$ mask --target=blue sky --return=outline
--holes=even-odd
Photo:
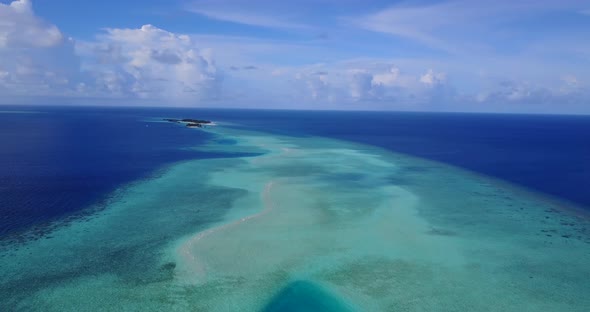
[[[59,0],[0,0],[0,104],[146,105],[173,106],[369,110],[446,111],[589,114],[590,107],[590,2],[577,0],[497,1],[405,1],[311,0],[289,1],[204,0],[86,1]]]

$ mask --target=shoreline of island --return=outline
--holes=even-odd
[[[164,118],[163,120],[168,122],[175,123],[184,124],[189,128],[202,128],[206,126],[213,126],[217,125],[217,124],[209,120],[198,119],[186,118],[181,119],[171,118]]]

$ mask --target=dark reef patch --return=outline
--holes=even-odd
[[[284,288],[276,295],[272,299],[261,311],[264,312],[272,312],[276,311],[287,312],[330,312],[353,311],[352,309],[342,302],[336,297],[313,283],[305,281],[296,281],[291,283]]]

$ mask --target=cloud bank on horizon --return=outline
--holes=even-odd
[[[50,3],[19,0],[8,2],[0,0],[0,104],[160,105],[167,106],[436,111],[465,111],[590,114],[590,2],[574,0],[471,1],[465,0],[427,1],[337,0],[265,1],[230,0],[144,1],[137,4],[106,1],[73,5],[65,0],[55,0]]]

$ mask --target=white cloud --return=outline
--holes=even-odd
[[[171,33],[150,25],[146,25],[138,29],[107,29],[92,42],[82,42],[76,43],[71,39],[66,39],[56,26],[43,21],[35,15],[30,2],[25,0],[19,0],[7,5],[0,4],[0,92],[5,98],[17,96],[44,96],[143,99],[148,100],[157,100],[168,99],[175,104],[186,105],[195,104],[204,99],[209,99],[217,96],[222,78],[221,72],[217,68],[210,51],[198,48],[189,36]]]
[[[448,86],[444,74],[434,71],[427,71],[425,75],[431,75],[432,83],[426,84],[419,80],[423,76],[419,72],[405,71],[403,67],[393,66],[388,62],[355,61],[299,67],[288,70],[282,69],[283,74],[272,79],[286,79],[290,73],[297,83],[292,86],[300,95],[301,100],[316,103],[315,108],[356,109],[385,109],[422,110],[426,108],[443,109],[445,104],[454,94],[452,87]]]
[[[405,72],[397,66],[391,66],[386,63],[378,64],[368,64],[364,66],[360,63],[356,63],[355,68],[348,71],[350,82],[350,94],[353,99],[359,101],[365,100],[385,102],[392,105],[401,104],[410,106],[414,105],[422,105],[430,101],[433,93],[433,89],[437,89],[437,96],[444,96],[440,91],[446,88],[446,75],[429,70],[421,76],[417,73]]]
[[[551,103],[565,103],[554,107],[554,111],[590,112],[587,102],[590,92],[586,83],[590,77],[584,69],[588,59],[588,45],[580,44],[569,54],[576,57],[559,57],[567,49],[557,40],[548,47],[539,43],[539,47],[529,46],[521,50],[526,59],[520,56],[473,53],[456,57],[430,56],[386,58],[355,58],[354,53],[313,41],[299,41],[204,34],[176,34],[151,25],[129,29],[107,28],[88,42],[74,42],[53,25],[36,16],[29,1],[21,0],[0,7],[0,101],[6,102],[7,97],[53,96],[62,98],[91,99],[97,103],[125,103],[171,105],[212,105],[246,107],[275,107],[341,109],[452,110],[493,111],[497,108],[517,110],[518,104],[535,112],[537,105],[544,105],[548,111]],[[460,18],[453,15],[467,13],[484,18],[484,9],[459,1],[450,1],[428,6],[408,7],[396,6],[383,11],[381,17],[367,20],[389,27],[407,26],[408,30],[440,40],[449,38],[434,35],[441,29],[460,27]],[[295,21],[277,2],[270,11],[256,6],[254,12],[271,18],[257,21],[270,27],[289,27],[297,25],[278,25]],[[199,9],[215,11],[225,2],[240,3],[236,0],[225,0],[221,4],[214,0]],[[252,15],[234,5],[227,12]],[[457,7],[458,13],[448,8],[462,2],[466,7]],[[252,22],[233,16],[234,21],[247,24]],[[515,9],[511,5],[502,2],[500,7]],[[566,42],[574,42],[575,34]]]
[[[323,98],[329,97],[327,93],[329,89],[329,84],[327,74],[321,73],[315,73],[313,78],[307,80],[307,85],[311,93],[312,99],[317,100]]]
[[[570,74],[569,74],[561,76],[561,81],[562,83],[559,89],[559,92],[563,94],[570,94],[576,92],[580,90],[584,87],[582,82],[574,75]]]
[[[427,72],[420,77],[420,82],[428,86],[434,86],[439,85],[445,83],[446,79],[446,74],[444,73],[438,73],[434,72],[431,68]]]
[[[537,83],[512,80],[497,80],[474,92],[458,92],[451,83],[453,77],[435,68],[429,69],[400,65],[392,66],[390,62],[382,62],[368,60],[343,62],[288,68],[281,68],[281,76],[271,76],[272,68],[267,71],[273,82],[273,90],[262,90],[264,98],[269,98],[265,92],[275,92],[285,94],[290,90],[299,95],[289,98],[297,101],[297,107],[331,109],[369,109],[422,111],[525,112],[587,112],[590,108],[586,99],[590,97],[590,89],[585,88],[578,77],[571,75],[556,77],[547,86]],[[289,77],[295,77],[295,83],[289,81]],[[275,86],[286,88],[277,90]],[[266,84],[263,80],[258,84]]]
[[[78,78],[79,70],[79,60],[74,51],[74,41],[65,37],[56,26],[44,21],[35,15],[30,0],[20,0],[7,4],[0,4],[0,94],[15,96],[46,95],[68,95],[71,91],[71,81]]]
[[[550,0],[528,1],[512,1],[508,0],[488,1],[452,0],[432,2],[403,2],[351,20],[354,25],[367,30],[394,35],[419,42],[429,47],[455,54],[465,54],[472,50],[483,51],[495,48],[488,45],[490,37],[497,36],[500,40],[506,38],[502,30],[506,25],[506,31],[513,34],[517,33],[519,24],[514,23],[531,16],[541,16],[557,11],[585,12],[587,2],[583,0],[568,0],[558,1]],[[546,24],[554,21],[542,20]]]
[[[30,0],[17,0],[7,5],[0,3],[0,48],[4,49],[8,48],[45,47],[53,47],[62,43],[64,37],[56,26],[46,22],[34,15],[31,2]]]
[[[97,64],[87,65],[88,69],[96,76],[96,81],[99,91],[110,93],[120,96],[133,96],[145,99],[170,99],[176,101],[176,104],[197,104],[201,100],[217,96],[222,78],[221,72],[217,67],[212,57],[211,52],[205,49],[199,50],[197,46],[189,36],[176,34],[161,29],[151,25],[145,25],[138,29],[107,29],[105,34],[98,36],[96,42],[86,43],[79,49],[87,58],[98,60]]]
[[[432,30],[452,22],[454,19],[453,15],[455,10],[451,8],[447,8],[448,4],[439,4],[437,5],[415,7],[395,6],[356,19],[354,23],[362,28],[373,31],[385,33],[413,39],[430,46],[450,51],[455,49],[432,34]]]
[[[273,28],[305,28],[305,26],[298,24],[285,22],[281,19],[279,19],[268,16],[236,11],[232,12],[224,10],[208,9],[202,9],[194,7],[188,11],[214,19],[236,23],[257,26]]]
[[[561,84],[557,81],[553,84],[549,86],[545,86],[524,82],[520,82],[508,80],[500,81],[473,97],[473,105],[477,110],[492,111],[519,112],[554,113],[559,112],[588,112],[590,108],[590,104],[587,100],[590,96],[590,89],[583,86],[575,76],[567,75],[561,78]]]
[[[350,83],[349,87],[351,99],[358,101],[370,98],[374,96],[372,80],[373,80],[373,75],[369,71],[361,69],[354,69],[349,71]]]
[[[388,72],[375,74],[372,78],[372,85],[391,86],[398,84],[400,79],[400,72],[399,68],[395,67],[391,67],[391,68]]]
[[[282,4],[277,7],[271,7],[272,3],[259,2],[253,1],[227,0],[222,1],[218,0],[213,1],[209,0],[199,0],[189,3],[186,7],[187,11],[208,17],[209,18],[229,22],[253,26],[257,26],[271,28],[296,29],[306,29],[310,26],[290,21],[292,17],[287,8],[288,5]]]

